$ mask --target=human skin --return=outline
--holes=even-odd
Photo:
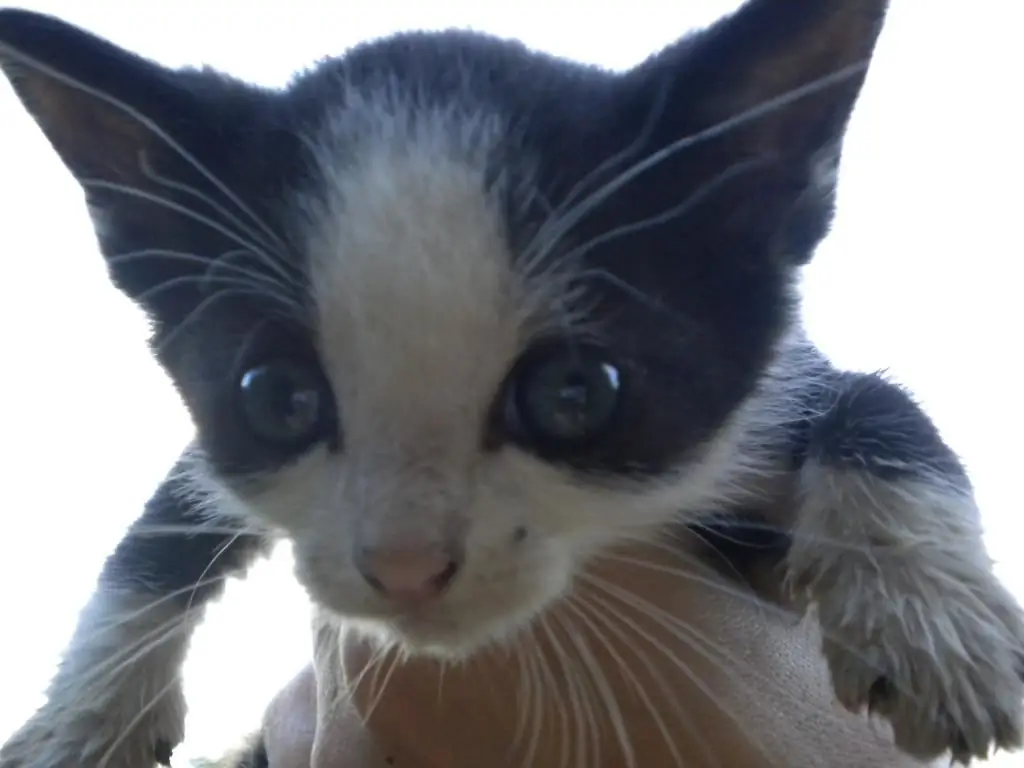
[[[900,768],[923,765],[896,752],[883,723],[845,712],[835,701],[815,624],[757,602],[707,569],[681,565],[662,550],[650,549],[599,569],[596,575],[651,603],[653,616],[623,608],[613,630],[607,620],[574,621],[572,631],[598,663],[624,715],[622,723],[632,745],[636,765],[672,765],[703,766],[815,768]],[[523,666],[505,650],[484,652],[462,667],[445,669],[429,659],[408,661],[387,674],[389,663],[366,669],[371,655],[368,646],[323,624],[318,634],[316,661],[293,680],[268,708],[263,726],[270,768],[445,768],[470,765],[551,766],[580,764],[574,754],[566,764],[562,748],[577,723],[565,674],[541,674],[545,699],[538,707],[532,694],[523,695]],[[625,768],[631,764],[619,749],[612,721],[600,719],[604,700],[594,687],[591,707],[579,710],[585,723],[591,711],[604,737],[584,763],[609,768]],[[557,670],[558,648],[535,632],[535,653],[545,654],[549,670]],[[656,616],[686,617],[687,635],[703,642],[688,643]],[[587,652],[555,632],[563,651],[579,661]],[[340,696],[342,679],[356,680],[366,671],[352,696]],[[543,725],[534,745],[531,712],[540,711]],[[642,687],[663,728],[630,681],[631,677]],[[579,597],[592,608],[602,603],[596,593]],[[510,760],[512,743],[520,744],[521,757]],[[623,660],[632,674],[617,673]],[[366,683],[377,670],[377,684]],[[657,645],[671,652],[654,652]]]

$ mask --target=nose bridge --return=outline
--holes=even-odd
[[[457,462],[447,461],[444,452],[423,452],[423,443],[417,443],[417,450],[398,450],[400,443],[366,458],[358,530],[353,542],[353,562],[367,583],[382,596],[402,603],[415,604],[438,598],[449,586],[461,568],[465,555],[464,537],[467,478]]]
[[[359,498],[352,500],[359,511],[359,529],[356,536],[357,546],[367,549],[410,551],[428,548],[448,549],[462,537],[466,523],[466,506],[469,494],[469,473],[445,451],[425,449],[424,444],[418,443],[413,449],[394,444],[387,450],[365,457],[361,475]]]

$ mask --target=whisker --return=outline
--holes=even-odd
[[[588,614],[586,599],[578,595],[567,600],[566,604],[590,630],[594,636],[602,645],[619,667],[620,671],[631,685],[657,726],[677,765],[682,766],[682,759],[664,721],[658,710],[630,667]],[[594,619],[599,620],[606,628],[622,640],[626,647],[632,647],[623,633],[615,628],[612,621],[592,606],[589,606]],[[666,685],[651,663],[634,649],[634,653],[647,668],[652,680],[658,684],[666,698],[671,698]],[[696,733],[686,718],[681,718],[685,727]]]
[[[272,237],[277,237],[261,218],[248,206],[222,181],[155,122],[137,110],[106,92],[89,86],[61,71],[49,66],[17,49],[6,45],[0,47],[19,61],[76,90],[106,103],[130,117],[153,134],[214,186],[243,213]]]
[[[525,765],[532,765],[535,760],[535,756],[539,747],[543,724],[543,706],[544,702],[543,691],[539,678],[539,665],[538,658],[541,654],[529,654],[524,660],[528,661],[530,673],[527,687],[532,693],[529,699],[525,700],[529,711],[531,727],[529,740],[527,746]],[[514,753],[510,749],[509,758],[510,763],[514,758]]]
[[[733,586],[714,578],[701,577],[686,568],[675,568],[641,559],[607,553],[600,556],[602,559],[609,558],[619,562],[693,582],[714,590],[728,597],[742,601],[757,608],[765,618],[770,616],[788,623],[798,623],[804,619],[805,614],[762,599],[750,592]],[[863,652],[846,642],[833,631],[825,635],[828,639],[864,660],[867,660]],[[707,568],[706,564],[695,558],[687,557],[684,553],[661,544],[662,548],[692,566]],[[656,611],[668,620],[678,623],[691,633],[696,631],[671,614],[646,601],[642,601],[652,610]],[[627,592],[630,596],[624,601],[636,608],[642,599],[637,595]],[[705,640],[706,645],[713,649],[715,644]],[[646,543],[658,546],[657,542],[647,541]]]
[[[617,708],[614,694],[585,638],[572,627],[565,617],[557,613],[552,613],[550,617],[552,622],[560,627],[563,634],[577,651],[587,674],[581,675],[578,666],[572,665],[573,678],[580,680],[582,710],[586,709],[587,723],[590,735],[589,742],[594,755],[593,764],[601,765],[601,721],[588,690],[593,690],[597,695],[598,706],[602,705],[615,732],[615,737],[620,740],[627,763],[635,768],[636,763],[629,735],[622,722],[622,714]],[[586,765],[590,762],[581,755],[581,764]],[[591,685],[585,686],[585,682]]]
[[[128,645],[93,665],[82,677],[90,686],[103,687],[100,682],[116,677],[127,668],[131,666],[174,637],[176,633],[187,631],[187,619],[181,615],[175,615],[130,641]]]
[[[534,643],[534,648],[540,672],[544,677],[556,708],[563,736],[561,740],[559,766],[569,766],[572,752],[569,736],[570,727],[569,716],[569,710],[563,697],[561,688],[545,653],[541,651],[531,630],[531,638]],[[543,691],[540,680],[537,681],[538,690]],[[538,721],[541,717],[541,708],[537,708]],[[543,617],[540,622],[547,622]],[[538,730],[540,726],[538,722]]]
[[[222,206],[200,191],[189,185],[174,181],[157,173],[150,163],[147,155],[144,150],[140,155],[140,168],[145,176],[155,183],[173,191],[189,195],[208,206],[234,226],[241,232],[259,243],[270,252],[276,251],[276,255],[281,256],[288,251],[287,245],[271,228],[265,227],[263,236],[270,236],[270,242],[265,239]],[[263,220],[257,220],[258,224]]]
[[[727,183],[757,168],[766,166],[771,161],[768,155],[736,162],[731,164],[676,205],[662,212],[629,224],[622,225],[606,231],[571,250],[563,256],[561,260],[571,262],[578,261],[587,253],[599,246],[625,236],[670,222],[684,215],[709,198]]]
[[[93,177],[87,177],[80,180],[82,187],[104,189],[147,201],[173,211],[204,225],[215,231],[256,255],[287,284],[291,282],[293,278],[278,261],[272,258],[254,243],[213,219],[172,200],[136,187]]]
[[[129,722],[99,760],[99,768],[105,768],[116,751],[147,714],[179,683],[179,679],[174,679],[166,685],[147,702]]]
[[[667,621],[671,619],[671,624],[692,634],[694,629],[674,616],[660,609],[628,590],[623,589],[604,579],[585,574],[580,577],[593,587],[629,606],[636,610],[643,606],[643,613],[654,620],[663,615]],[[632,629],[636,634],[657,650],[681,672],[725,714],[726,714],[742,729],[744,724],[740,719],[719,701],[706,682],[659,640],[634,622]],[[692,640],[675,633],[677,638],[686,642],[688,646],[693,647]],[[612,607],[602,601],[607,611]],[[593,595],[592,600],[600,601],[600,597]]]
[[[346,680],[344,685],[338,688],[337,695],[331,702],[332,709],[336,709],[343,701],[351,703],[359,692],[359,688],[369,673],[373,671],[371,682],[371,695],[382,660],[385,656],[395,650],[392,645],[378,645],[374,649],[368,661],[363,667],[355,680]]]
[[[659,97],[652,106],[647,119],[635,139],[620,151],[615,153],[598,164],[572,186],[561,203],[554,208],[547,202],[548,215],[540,228],[524,249],[524,253],[530,253],[538,242],[538,238],[545,240],[546,226],[560,220],[563,214],[573,206],[589,184],[633,155],[638,153],[647,142],[654,130],[667,102],[668,89],[667,84],[660,92]],[[527,259],[525,273],[530,274],[535,264]]]
[[[246,284],[243,278],[248,279],[253,286],[265,287],[269,291],[281,290],[282,298],[287,295],[288,286],[282,285],[279,281],[264,273],[235,264],[230,263],[229,257],[250,255],[250,252],[244,249],[236,249],[227,251],[214,258],[207,258],[191,253],[169,249],[155,248],[148,248],[111,255],[106,260],[112,266],[125,262],[148,258],[157,258],[172,259],[189,264],[205,267],[203,276],[194,276],[201,287],[205,285],[216,270],[223,270],[232,273],[228,278],[237,277],[239,284]]]
[[[842,83],[867,69],[868,63],[866,59],[837,70],[777,96],[763,101],[707,128],[680,138],[649,154],[603,185],[552,224],[554,231],[545,238],[543,243],[549,250],[559,244],[564,237],[594,209],[643,173],[668,159],[676,153],[721,136],[795,102]]]
[[[236,535],[250,535],[257,536],[261,534],[261,530],[253,528],[221,527],[199,523],[194,525],[152,524],[140,524],[131,528],[128,535],[134,537],[184,536],[211,535],[231,536]]]
[[[141,607],[121,613],[110,614],[105,617],[93,627],[93,632],[79,640],[87,644],[92,642],[103,633],[118,629],[173,600],[192,592],[196,589],[214,585],[226,581],[228,577],[222,575],[199,581],[194,584],[178,588],[153,599]]]
[[[581,766],[586,766],[588,753],[587,729],[583,707],[585,703],[592,714],[589,698],[586,694],[586,690],[580,691],[584,686],[571,659],[558,639],[557,634],[548,623],[549,615],[540,617],[539,625],[547,637],[549,645],[555,655],[561,675],[568,687],[568,708],[571,712],[575,731],[575,738],[570,739],[567,731],[563,742],[567,745],[566,758],[575,753]],[[576,746],[575,751],[567,746],[571,744]]]
[[[140,294],[139,301],[146,301],[167,291],[182,286],[197,285],[201,288],[210,288],[212,284],[219,287],[214,295],[228,294],[235,297],[250,296],[257,297],[262,300],[276,298],[274,294],[268,293],[256,286],[252,286],[233,278],[221,277],[205,277],[193,275],[184,275],[168,279]],[[286,308],[290,311],[293,307],[288,305]]]
[[[401,665],[401,653],[395,652],[392,656],[391,662],[378,690],[376,695],[363,716],[363,722],[369,722],[375,710],[382,700],[387,686],[393,675],[397,667]],[[376,681],[376,674],[371,682],[371,687]]]
[[[795,620],[799,620],[799,614],[763,600],[747,590],[735,587],[715,577],[714,572],[708,569],[709,575],[704,576],[693,572],[688,568],[680,568],[648,561],[642,558],[637,558],[608,552],[600,554],[597,559],[639,567],[652,572],[675,576],[683,580],[709,588],[751,604],[765,615],[769,612]],[[708,567],[696,558],[689,558],[679,553],[672,552],[679,555],[679,559],[691,566]],[[672,551],[666,547],[666,551]]]
[[[191,323],[196,321],[205,311],[215,305],[218,301],[222,301],[228,298],[237,298],[241,296],[254,296],[260,298],[266,298],[266,294],[258,291],[233,289],[229,291],[219,291],[205,298],[194,307],[185,318],[164,337],[155,352],[158,354],[171,345],[177,338],[179,334],[184,333]]]
[[[438,676],[437,699],[438,706],[441,706],[442,702],[443,684],[445,674],[449,666],[446,660],[442,660],[438,662]]]
[[[192,609],[194,600],[199,588],[198,584],[202,582],[210,570],[223,554],[229,549],[241,538],[242,534],[238,533],[231,537],[221,546],[217,549],[204,569],[200,574],[199,578],[188,599],[188,610]]]
[[[513,659],[519,672],[519,692],[516,698],[517,703],[516,722],[515,730],[512,737],[506,764],[510,764],[513,758],[519,749],[527,729],[529,715],[532,713],[532,708],[523,704],[529,702],[532,691],[532,680],[529,673],[530,669],[530,655],[533,626],[528,625],[523,642],[511,646]]]

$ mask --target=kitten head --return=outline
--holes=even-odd
[[[292,539],[300,578],[316,601],[417,651],[458,654],[507,635],[564,592],[587,560],[619,541],[652,536],[674,520],[720,503],[766,460],[748,434],[765,420],[764,380],[795,317],[794,278],[828,228],[841,141],[884,16],[885,0],[822,1],[752,0],[739,11],[625,72],[613,73],[549,57],[516,43],[467,32],[397,35],[323,62],[280,90],[261,89],[206,70],[170,71],[54,19],[20,11],[0,11],[0,66],[84,191],[113,281],[153,319],[153,351],[180,390],[198,430],[195,481],[223,512],[257,518]]]

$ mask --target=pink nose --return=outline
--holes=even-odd
[[[461,565],[461,559],[445,548],[363,548],[357,553],[356,564],[365,580],[376,590],[386,597],[399,602],[414,603],[427,601],[440,595],[453,580]]]

